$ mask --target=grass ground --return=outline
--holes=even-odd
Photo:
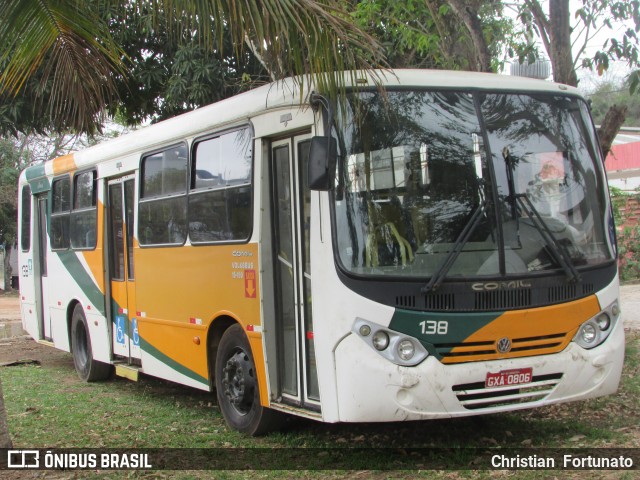
[[[77,379],[70,354],[65,354],[56,362],[0,368],[11,434],[16,448],[69,448],[78,447],[101,448],[264,448],[255,453],[271,452],[277,448],[306,447],[313,455],[328,456],[337,447],[356,447],[364,449],[352,457],[354,471],[295,471],[295,477],[328,476],[358,478],[413,478],[417,476],[448,478],[489,478],[512,475],[510,471],[418,471],[418,467],[474,466],[474,455],[490,448],[549,448],[563,450],[578,448],[640,448],[640,333],[631,331],[627,336],[626,362],[619,392],[614,396],[583,402],[503,414],[437,421],[382,424],[322,424],[302,419],[293,419],[283,431],[260,438],[248,438],[226,427],[213,395],[148,377],[136,383],[116,377],[108,382],[87,384]],[[399,452],[412,456],[414,448],[440,448],[426,464],[415,461],[416,470],[364,472],[370,464],[393,466]],[[282,471],[236,472],[216,472],[216,478],[286,478],[288,474]],[[635,478],[628,472],[591,473],[563,471],[560,476],[574,475],[578,478]],[[518,478],[548,478],[552,471],[518,471]],[[206,478],[211,472],[181,472],[180,477]],[[149,478],[149,472],[129,474]],[[247,454],[242,449],[234,454]]]

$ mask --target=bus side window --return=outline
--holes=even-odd
[[[29,251],[31,247],[31,200],[32,198],[30,185],[25,185],[22,190],[21,199],[21,248],[23,252]]]
[[[96,170],[75,174],[73,184],[74,187],[73,194],[72,210],[70,222],[71,247],[75,249],[92,249],[96,247],[97,212],[96,203]]]
[[[141,189],[139,205],[138,236],[141,245],[182,245],[186,238],[186,219],[187,163],[187,149],[185,144],[180,144],[143,157],[141,165]]]
[[[68,249],[70,245],[70,234],[69,236],[71,197],[71,183],[70,178],[67,174],[66,176],[54,179],[52,186],[52,198],[51,219],[50,223],[51,227],[50,238],[52,250],[61,250]]]
[[[191,187],[189,195],[189,235],[192,243],[203,243],[247,240],[252,231],[251,202],[251,184],[252,162],[251,134],[248,127],[213,137],[207,138],[197,142],[194,147]]]

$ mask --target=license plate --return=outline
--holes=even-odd
[[[493,388],[497,387],[519,385],[529,383],[532,381],[532,368],[524,368],[520,369],[514,369],[502,371],[495,373],[487,372],[485,383],[485,388]]]

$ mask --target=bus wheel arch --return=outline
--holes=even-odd
[[[209,375],[210,388],[212,392],[215,387],[215,370],[217,350],[221,339],[227,329],[232,326],[238,324],[236,320],[228,316],[223,316],[216,318],[211,324],[207,336],[207,359]]]
[[[79,302],[75,304],[71,317],[70,340],[70,347],[73,358],[76,371],[82,381],[89,382],[105,380],[110,377],[112,370],[112,365],[95,360],[93,355],[90,332],[84,311],[82,306]]]
[[[68,339],[69,351],[70,353],[72,350],[72,327],[73,315],[76,307],[80,304],[79,300],[73,298],[69,303],[67,307],[66,317],[67,325],[67,335]]]
[[[231,323],[225,322],[210,335],[209,347],[215,350],[209,350],[210,359],[216,353],[212,372],[219,408],[225,420],[229,426],[241,432],[254,436],[262,435],[278,428],[281,425],[284,415],[260,404],[259,386],[253,354],[247,337],[241,325],[229,319]],[[226,324],[226,328],[221,327]]]

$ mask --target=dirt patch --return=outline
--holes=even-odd
[[[73,365],[73,360],[70,354],[38,343],[29,336],[22,330],[19,297],[17,292],[0,294],[0,364],[12,362],[27,361],[33,360],[46,365]]]
[[[35,361],[42,365],[52,366],[69,365],[73,368],[73,359],[70,353],[66,352],[44,345],[38,343],[26,335],[7,339],[0,340],[0,365],[11,362],[30,361]]]
[[[19,298],[17,292],[10,293],[4,293],[0,294],[0,321],[8,320],[6,321],[20,320],[20,311]]]

